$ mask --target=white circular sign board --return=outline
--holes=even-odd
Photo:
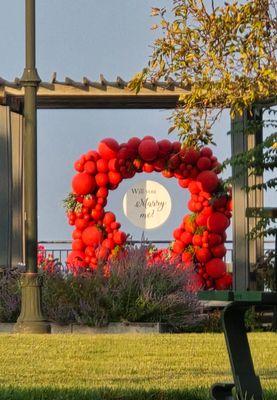
[[[125,216],[136,226],[145,229],[153,229],[162,225],[169,217],[171,210],[171,198],[166,188],[158,182],[150,180],[146,180],[137,183],[126,192],[123,199],[123,208]]]

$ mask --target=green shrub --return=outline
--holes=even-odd
[[[44,272],[43,303],[44,313],[49,320],[61,323],[75,323],[96,326],[102,326],[112,322],[163,322],[171,326],[173,330],[182,330],[188,326],[196,326],[199,321],[199,304],[195,294],[189,293],[186,289],[185,283],[189,281],[191,273],[183,271],[176,265],[169,262],[156,262],[149,266],[146,253],[147,247],[129,247],[124,254],[110,262],[107,275],[100,264],[97,271],[93,272],[84,271],[77,274],[65,273],[56,268]]]
[[[38,271],[43,277],[42,303],[44,315],[50,321],[62,324],[75,323],[96,326],[102,326],[112,322],[161,322],[169,324],[175,330],[180,331],[189,326],[194,328],[199,322],[200,307],[195,294],[188,292],[185,284],[189,282],[191,274],[179,268],[177,264],[163,260],[158,260],[149,265],[147,258],[147,247],[128,247],[123,255],[110,262],[108,276],[101,266],[94,272],[83,271],[75,275],[69,271],[65,272],[59,263],[51,264],[51,268]],[[5,270],[0,279],[0,322],[15,322],[19,314],[20,308],[20,288],[18,282],[20,271],[16,270]]]
[[[188,272],[181,269],[177,265],[172,262],[158,261],[149,266],[145,254],[147,249],[142,247],[140,248],[129,248],[126,254],[112,262],[110,268],[110,276],[107,282],[110,301],[110,314],[111,320],[118,321],[141,322],[161,322],[169,324],[175,330],[181,330],[188,326],[195,326],[199,321],[199,317],[200,307],[195,294],[191,293],[186,290],[186,283],[189,283],[192,272]]]
[[[19,286],[20,270],[17,268],[10,268],[6,269],[1,269],[0,274],[0,322],[12,322],[16,321],[19,315],[20,311],[20,284]]]

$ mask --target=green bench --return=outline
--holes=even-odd
[[[260,380],[255,372],[244,321],[245,313],[251,307],[256,305],[277,306],[277,292],[241,291],[203,291],[198,294],[199,300],[228,302],[222,313],[222,321],[225,339],[232,371],[234,383],[217,383],[212,386],[211,391],[212,400],[263,400],[263,395]]]

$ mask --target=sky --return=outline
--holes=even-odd
[[[173,1],[135,0],[37,0],[37,69],[42,80],[49,80],[53,71],[57,72],[57,79],[62,81],[66,75],[78,81],[84,76],[97,81],[101,72],[110,81],[115,80],[118,75],[127,80],[146,65],[151,51],[150,46],[156,34],[150,28],[154,21],[150,16],[151,6],[171,6]],[[70,190],[70,182],[74,173],[73,162],[83,153],[91,149],[96,149],[99,141],[106,137],[114,137],[120,142],[124,142],[133,136],[153,135],[158,139],[167,138],[170,111],[158,110],[38,110],[38,192],[39,240],[69,240],[72,228],[68,226],[62,206],[62,201]],[[24,66],[24,0],[1,0],[1,31],[6,33],[0,41],[0,76],[10,80],[21,76]],[[134,239],[140,239],[142,231],[131,224],[123,214],[122,200],[126,190],[137,181],[146,177],[164,184],[172,197],[173,210],[169,219],[162,227],[145,232],[145,236],[150,239],[170,239],[172,230],[178,225],[187,209],[186,204],[189,194],[177,186],[177,180],[168,180],[157,174],[139,174],[131,180],[123,182],[118,189],[110,194],[106,208],[115,212],[125,231],[131,234]],[[213,129],[217,146],[214,150],[220,161],[230,156],[230,138],[227,134],[230,128],[230,122],[228,110]],[[172,141],[177,138],[170,134]]]

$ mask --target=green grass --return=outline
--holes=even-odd
[[[129,400],[155,399],[164,400],[203,400],[209,398],[209,388],[214,382],[232,381],[223,335],[219,334],[184,334],[180,335],[101,335],[97,336],[63,335],[36,336],[32,335],[0,335],[0,400],[15,399],[30,400],[35,399],[92,400],[96,399]],[[256,368],[265,390],[265,399],[277,399],[277,335],[273,333],[256,333],[249,336]]]

